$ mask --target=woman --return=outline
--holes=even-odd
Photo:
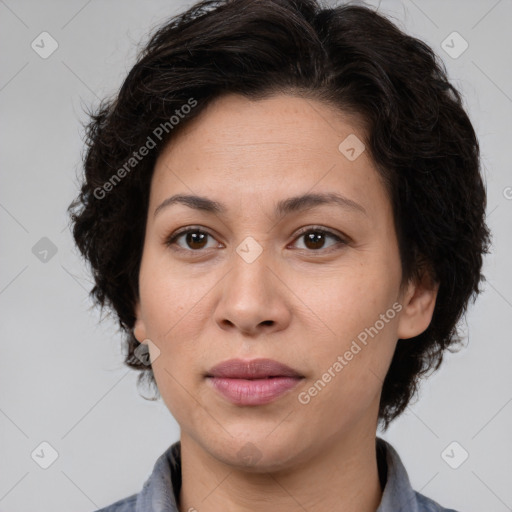
[[[368,8],[351,6],[324,9],[313,0],[203,1],[161,27],[150,39],[116,97],[103,103],[90,121],[82,192],[70,207],[76,244],[92,266],[96,284],[91,293],[99,305],[113,308],[126,335],[126,363],[153,385],[180,426],[180,439],[161,456],[141,491],[101,511],[260,511],[271,506],[280,512],[342,510],[346,512],[447,511],[439,503],[413,490],[396,450],[375,434],[401,414],[415,394],[420,377],[440,365],[445,350],[458,342],[456,326],[470,299],[478,294],[483,254],[488,250],[489,234],[484,218],[486,199],[480,171],[478,141],[461,101],[431,49]]]

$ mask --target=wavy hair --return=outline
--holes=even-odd
[[[440,367],[444,351],[461,342],[456,324],[480,290],[482,259],[489,246],[490,234],[485,222],[486,194],[480,170],[478,141],[458,91],[449,82],[444,65],[427,44],[404,33],[387,18],[364,6],[344,5],[329,8],[314,0],[204,0],[165,22],[150,35],[118,92],[90,112],[85,133],[84,175],[78,197],[69,206],[75,243],[90,265],[95,284],[90,292],[95,304],[113,311],[124,334],[125,364],[141,372],[138,383],[147,380],[158,391],[151,367],[143,363],[134,351],[140,346],[132,332],[151,180],[156,158],[169,140],[215,98],[225,93],[237,93],[256,100],[281,92],[321,101],[343,112],[354,113],[365,123],[365,144],[388,192],[392,206],[403,272],[403,282],[428,274],[440,286],[432,320],[426,331],[414,338],[399,341],[383,385],[378,418],[386,430],[390,422],[402,413],[416,393],[420,378]],[[175,127],[169,122],[193,97],[196,106]],[[144,159],[131,160],[138,149],[146,144],[150,136],[155,146]],[[112,176],[117,173],[123,180],[112,184]],[[131,173],[126,163],[136,167]]]

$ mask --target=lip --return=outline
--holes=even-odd
[[[296,386],[304,377],[292,368],[273,360],[267,359],[257,359],[246,361],[239,359],[233,359],[221,363],[213,367],[206,376],[209,384],[229,401],[237,405],[262,405],[273,401]]]
[[[292,377],[297,378],[304,377],[300,373],[286,365],[277,361],[270,359],[265,359],[261,358],[251,360],[233,359],[222,362],[211,368],[207,374],[207,377],[225,378],[234,379],[261,379],[271,377]]]

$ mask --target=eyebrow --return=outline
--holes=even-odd
[[[278,217],[301,211],[307,210],[322,205],[334,204],[348,210],[352,210],[363,214],[368,215],[364,207],[358,203],[338,193],[308,193],[299,196],[291,197],[280,201],[275,205],[274,215]],[[190,208],[210,213],[221,215],[227,212],[226,206],[221,203],[205,197],[193,195],[176,194],[166,199],[155,209],[154,218],[161,211],[175,204],[182,204]]]

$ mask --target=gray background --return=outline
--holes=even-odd
[[[149,402],[140,397],[135,386],[136,375],[122,365],[121,345],[115,322],[108,317],[101,322],[88,297],[92,281],[72,242],[65,210],[78,191],[76,173],[80,171],[84,114],[83,108],[116,91],[134,61],[137,46],[149,30],[188,5],[180,1],[0,1],[0,35],[3,51],[0,57],[1,158],[0,223],[2,235],[0,285],[1,326],[0,393],[0,511],[17,512],[30,510],[87,512],[139,491],[159,455],[179,437],[178,426],[162,402]],[[509,161],[512,110],[511,37],[512,0],[458,1],[383,0],[379,8],[409,33],[428,42],[444,60],[454,83],[461,89],[481,143],[483,164],[488,190],[488,221],[494,236],[492,254],[485,259],[486,289],[469,311],[464,327],[469,336],[468,346],[457,354],[447,354],[445,365],[422,386],[420,402],[411,405],[383,437],[395,446],[408,470],[413,487],[448,507],[467,512],[512,510],[511,420],[512,416],[512,347],[508,322],[512,315],[512,274],[509,267],[512,255],[512,178]],[[51,56],[43,60],[30,46],[43,30],[49,32],[60,46]],[[455,440],[470,456],[458,469],[452,469],[441,456],[445,448]],[[470,44],[459,58],[449,57],[440,44],[455,30]],[[46,440],[60,455],[48,469],[42,469],[30,455]],[[58,250],[43,261],[33,253],[33,247],[46,236]],[[456,447],[455,460],[463,453]]]

